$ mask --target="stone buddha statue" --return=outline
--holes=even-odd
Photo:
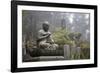
[[[42,28],[43,29],[39,30],[38,35],[38,44],[39,48],[45,49],[54,50],[59,46],[53,42],[55,41],[52,39],[52,35],[50,31],[49,30],[49,23],[50,22],[46,21],[42,24]]]

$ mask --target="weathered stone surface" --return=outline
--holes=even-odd
[[[71,59],[80,59],[81,48],[79,47],[71,47]]]
[[[40,56],[39,59],[40,57],[40,61],[45,61],[58,60],[64,60],[64,57],[62,56]]]
[[[66,60],[70,59],[70,49],[69,45],[64,45],[64,57]]]
[[[64,50],[63,49],[59,50],[49,50],[41,49],[40,51],[40,55],[43,56],[63,56],[64,54]]]

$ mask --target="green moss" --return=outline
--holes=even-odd
[[[55,43],[60,44],[71,44],[72,42],[69,37],[69,35],[68,37],[69,31],[66,29],[59,28],[57,29],[56,30],[53,34],[53,38],[55,42]]]
[[[72,45],[73,47],[75,44],[76,48],[77,46],[81,48],[81,50],[80,54],[76,53],[75,54],[71,52],[71,56],[70,59],[89,59],[90,57],[90,42],[89,42],[85,40],[80,40],[81,34],[82,33],[76,32],[71,32],[67,29],[62,29],[60,28],[56,29],[56,30],[53,34],[53,38],[56,44],[57,44],[62,47],[59,48],[63,48],[63,45],[66,44],[70,45],[70,50]],[[73,39],[73,37],[74,37],[74,38]]]
[[[80,46],[82,49],[86,49],[90,48],[90,43],[86,41],[82,42],[81,42]]]

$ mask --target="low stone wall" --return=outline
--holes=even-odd
[[[46,58],[50,56],[50,57],[54,57],[54,56],[61,56],[64,57],[64,60],[71,60],[71,59],[80,59],[81,48],[80,47],[74,47],[74,46],[70,47],[69,45],[65,45],[63,46],[63,49],[57,49],[57,50],[37,49],[36,47],[35,49],[26,49],[26,52],[25,52],[25,49],[24,52],[25,52],[25,54],[27,54],[30,55],[30,59],[33,60],[35,59],[35,57],[40,57],[43,56],[43,58],[47,60]],[[38,58],[38,61],[39,61],[39,58]],[[44,60],[41,58],[41,60]],[[27,57],[28,58],[28,57]],[[34,58],[33,57],[34,57]],[[32,58],[33,58],[33,59]]]
[[[72,46],[66,45],[64,45],[64,57],[66,60],[75,59],[80,59],[81,52],[81,48],[79,47]]]

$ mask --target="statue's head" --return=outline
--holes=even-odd
[[[45,21],[42,26],[44,31],[48,31],[49,29],[49,22],[47,21]]]

